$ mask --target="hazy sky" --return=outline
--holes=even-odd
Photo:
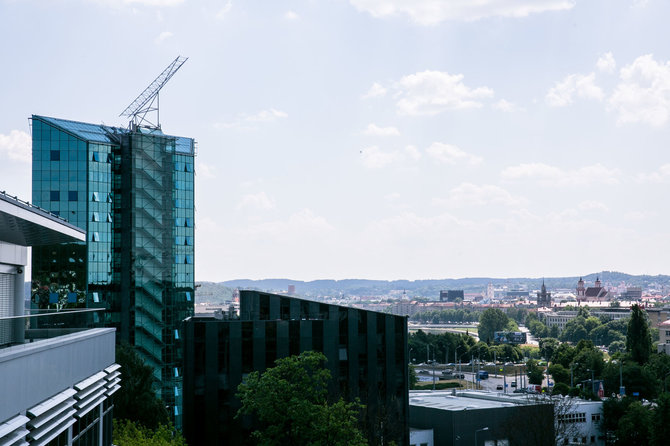
[[[127,125],[118,115],[178,54],[190,58],[161,93],[161,122],[165,133],[194,137],[198,141],[196,193],[196,280],[283,277],[297,279],[336,278],[414,279],[429,278],[580,275],[605,269],[637,273],[670,273],[669,143],[670,139],[670,2],[659,0],[305,0],[283,1],[109,0],[0,0],[0,189],[30,201],[30,114],[37,114],[111,125]]]

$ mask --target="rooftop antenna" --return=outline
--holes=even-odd
[[[189,58],[178,56],[119,116],[127,116],[131,118],[128,129],[132,130],[140,126],[155,129],[160,129],[159,114],[159,91]],[[155,111],[155,124],[146,116]]]

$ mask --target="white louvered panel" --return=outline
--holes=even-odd
[[[29,432],[26,428],[22,428],[0,439],[0,446],[8,446],[29,445],[25,440],[25,436]]]
[[[70,418],[65,421],[47,433],[43,433],[43,434],[40,438],[36,439],[30,443],[30,446],[43,446],[49,443],[49,442],[76,422],[75,418]],[[32,433],[32,432],[28,434],[30,438]]]
[[[57,418],[64,412],[69,409],[71,409],[75,402],[75,399],[70,398],[45,412],[41,415],[30,420],[27,424],[28,427],[32,429],[36,429],[44,425],[52,420],[52,419]]]
[[[0,424],[0,438],[2,438],[14,431],[20,428],[24,427],[26,422],[29,421],[29,418],[23,415],[18,415]]]
[[[0,318],[10,316],[14,316],[14,293],[15,289],[14,285],[15,281],[15,274],[0,273]],[[0,320],[0,345],[11,343],[13,340],[13,320]]]

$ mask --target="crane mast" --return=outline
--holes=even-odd
[[[175,60],[171,62],[165,70],[118,116],[126,116],[130,118],[129,129],[133,130],[138,126],[156,129],[160,129],[159,110],[159,93],[161,89],[189,58],[178,56]]]

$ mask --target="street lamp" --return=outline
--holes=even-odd
[[[488,431],[489,429],[489,427],[486,427],[479,429],[475,431],[475,446],[479,445],[478,444],[477,440],[477,436],[478,432]]]

